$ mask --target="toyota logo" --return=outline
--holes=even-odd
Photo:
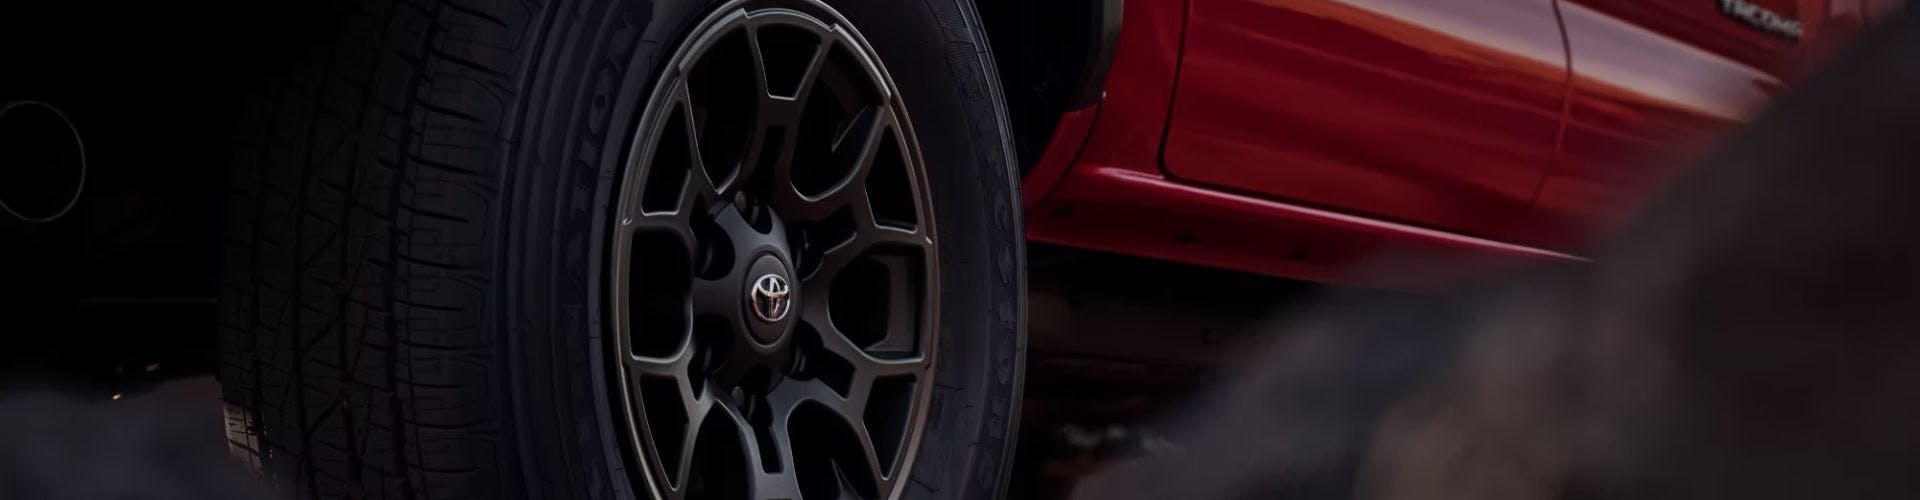
[[[790,308],[790,286],[787,279],[777,274],[770,273],[756,279],[749,293],[749,302],[756,317],[765,322],[770,323],[778,322],[785,318]]]

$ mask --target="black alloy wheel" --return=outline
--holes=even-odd
[[[733,8],[710,16],[670,60],[642,117],[620,195],[610,274],[614,348],[630,432],[652,488],[668,497],[833,498],[891,498],[911,460],[926,414],[936,338],[937,250],[924,164],[896,87],[861,36],[843,21],[785,8]]]

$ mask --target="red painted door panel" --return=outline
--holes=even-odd
[[[1699,151],[1718,134],[1745,120],[1783,90],[1793,78],[1810,70],[1810,51],[1825,50],[1827,40],[1839,40],[1838,31],[1856,29],[1864,15],[1858,0],[1742,0],[1803,24],[1800,40],[1767,32],[1722,13],[1720,0],[1559,0],[1572,55],[1574,82],[1569,116],[1559,160],[1535,202],[1545,230],[1522,243],[1557,249],[1576,248],[1595,233],[1604,233],[1626,217],[1631,206],[1668,181],[1688,154]]]
[[[1527,208],[1552,162],[1567,81],[1566,56],[1550,0],[1481,0],[1453,2],[1426,0],[1190,0],[1191,12],[1164,152],[1164,167],[1176,178],[1301,204],[1491,238],[1507,238],[1526,229]]]

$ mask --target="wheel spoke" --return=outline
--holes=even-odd
[[[776,409],[776,425],[792,415],[799,406],[810,403],[828,409],[830,413],[851,431],[858,442],[863,464],[868,468],[869,476],[876,480],[875,491],[889,491],[892,482],[885,472],[890,464],[881,464],[873,438],[866,426],[863,414],[867,403],[864,388],[858,393],[842,397],[820,380],[807,380],[784,384],[767,398]],[[870,387],[872,377],[856,377],[855,385]],[[791,449],[790,441],[783,442]]]
[[[843,418],[849,419],[851,427],[860,445],[865,464],[868,469],[868,476],[874,480],[873,488],[876,491],[885,492],[890,491],[893,478],[888,477],[887,470],[891,464],[882,464],[871,436],[860,413],[856,412],[850,415],[842,414]],[[845,476],[841,474],[841,480],[845,481]]]
[[[629,355],[625,362],[629,369],[642,374],[660,377],[669,377],[679,379],[684,385],[689,375],[693,348],[691,340],[683,341],[674,354],[666,357],[656,357],[637,355]],[[690,400],[693,396],[690,386],[683,396]]]
[[[742,306],[738,297],[737,285],[729,284],[719,280],[712,280],[696,277],[692,281],[692,289],[690,293],[693,309],[696,314],[705,314],[719,316],[732,321],[740,315],[739,310]]]
[[[659,472],[665,477],[672,478],[671,497],[683,497],[690,464],[697,442],[698,431],[713,401],[710,396],[695,396],[686,373],[686,361],[689,357],[683,353],[672,360],[654,360],[637,357],[627,360],[629,390],[634,401],[640,401],[642,405],[662,403],[663,399],[642,397],[640,390],[644,376],[656,376],[673,380],[677,395],[664,401],[677,402],[677,409],[684,417],[685,429],[678,438],[677,457],[657,456],[662,448],[656,445],[652,448],[658,460],[675,459],[673,470]],[[663,438],[658,432],[660,423],[652,423],[654,432],[648,434],[647,439],[652,442]],[[646,411],[643,415],[654,415],[655,411]]]
[[[794,469],[790,442],[786,438],[786,432],[775,433],[776,449],[768,450],[762,449],[759,441],[754,434],[754,425],[733,402],[721,398],[716,400],[712,407],[716,414],[729,419],[745,452],[747,460],[744,476],[749,480],[750,489],[748,497],[757,500],[798,500],[798,484]],[[761,468],[762,456],[766,453],[776,453],[781,467],[778,471],[770,472]],[[777,413],[773,421],[774,429],[781,429],[787,413],[792,409],[787,407],[785,411]]]
[[[798,105],[790,102],[774,102],[769,100],[762,103],[759,115],[761,119],[755,128],[735,179],[748,179],[755,175],[767,175],[770,183],[783,182],[789,178],[796,147]],[[745,186],[736,181],[719,194],[729,197],[738,189]]]
[[[632,217],[622,221],[622,237],[627,239],[624,243],[631,249],[632,239],[638,231],[672,235],[689,257],[698,255],[698,237],[693,233],[687,213],[683,210],[678,212],[665,214],[644,214]]]
[[[854,238],[826,250],[822,255],[819,264],[809,273],[802,277],[803,285],[810,287],[829,287],[840,272],[857,260],[878,249],[896,249],[923,253],[934,244],[922,231],[909,231],[868,223],[863,227],[856,228],[856,234]]]
[[[774,410],[776,426],[781,422],[791,417],[791,413],[802,403],[813,402],[824,404],[830,407],[838,407],[847,404],[847,398],[842,397],[824,382],[816,379],[787,381],[767,396],[769,403]]]
[[[792,96],[776,95],[769,87],[769,73],[758,29],[748,29],[748,38],[753,56],[759,95],[754,132],[748,143],[748,149],[736,178],[745,179],[764,170],[771,183],[777,186],[791,184],[794,155],[798,146],[797,139],[807,99],[832,44],[831,39],[823,39],[809,57],[809,61],[802,71],[797,92]]]
[[[861,388],[863,380],[869,384],[872,378],[916,374],[928,366],[927,357],[922,353],[900,358],[880,358],[874,356],[856,344],[832,323],[825,294],[813,294],[803,298],[802,320],[819,332],[822,348],[853,365],[856,373],[854,384],[856,389]],[[864,399],[864,390],[853,390],[849,392],[849,399]]]
[[[782,23],[762,25],[747,29],[759,90],[770,99],[781,99],[790,101],[805,102],[809,92],[818,79],[830,51],[836,42],[834,38],[821,36],[801,69],[795,85],[793,95],[781,95],[773,88],[765,48],[762,44],[762,30],[770,26],[777,28],[795,26]]]
[[[684,498],[699,443],[699,438],[706,419],[717,405],[716,399],[711,393],[711,387],[705,387],[698,398],[690,400],[688,406],[687,428],[682,435],[676,469],[673,473],[676,496]]]
[[[774,409],[775,427],[782,431],[776,435],[779,443],[785,448],[783,458],[789,459],[784,470],[791,472],[792,444],[781,423],[788,421],[802,404],[814,404],[826,409],[852,432],[859,445],[863,463],[869,470],[869,477],[876,478],[875,490],[885,492],[893,483],[885,472],[888,464],[881,464],[872,438],[864,422],[863,413],[866,403],[864,395],[842,397],[821,380],[796,380],[784,384],[768,396],[768,402]]]
[[[849,176],[842,182],[816,198],[850,204],[857,200],[865,200],[865,182],[875,163],[883,142],[890,136],[895,136],[898,132],[894,114],[884,106],[863,107],[844,132],[835,137],[832,147],[836,151],[850,147],[858,148],[853,156],[853,167]]]
[[[855,116],[845,131],[834,138],[831,146],[837,154],[841,148],[858,147],[857,153],[851,156],[852,165],[847,175],[823,192],[812,195],[802,194],[792,181],[791,175],[784,176],[778,186],[782,189],[777,193],[782,210],[796,221],[820,221],[843,209],[853,209],[858,220],[872,221],[871,209],[866,203],[866,178],[871,171],[878,151],[889,134],[897,134],[897,123],[892,112],[884,107],[867,107]],[[827,168],[823,165],[815,165],[816,168]]]
[[[685,240],[691,242],[693,238],[688,228],[690,219],[703,203],[703,198],[710,199],[716,195],[715,182],[707,177],[700,153],[698,137],[685,84],[677,84],[668,97],[674,101],[668,105],[681,109],[683,138],[689,163],[685,165],[667,165],[653,164],[652,159],[646,159],[647,165],[633,165],[628,168],[643,168],[648,170],[635,177],[645,180],[655,176],[651,169],[670,168],[684,168],[688,170],[683,180],[671,211],[648,212],[637,195],[645,190],[628,187],[629,199],[623,203],[628,209],[622,216],[622,225],[634,229],[660,230],[683,235]],[[666,142],[676,138],[663,136],[656,139],[655,149],[666,147]],[[672,127],[662,126],[663,131],[672,130]]]
[[[731,235],[748,235],[761,233],[738,210],[731,207],[723,207],[712,214],[713,220],[721,230]],[[780,231],[776,224],[775,231]]]
[[[739,184],[734,180],[741,178],[745,173],[735,174],[727,179],[714,179],[709,175],[711,171],[703,156],[701,144],[701,135],[705,124],[696,109],[686,82],[681,80],[672,91],[673,105],[683,111],[690,163],[689,184],[684,195],[686,199],[682,203],[688,203],[701,196],[713,197],[713,199],[724,199],[722,188]]]

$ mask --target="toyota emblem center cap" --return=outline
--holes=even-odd
[[[757,319],[767,323],[777,323],[784,319],[789,312],[791,304],[790,296],[791,286],[786,278],[777,273],[767,273],[755,279],[749,291],[749,305]]]

